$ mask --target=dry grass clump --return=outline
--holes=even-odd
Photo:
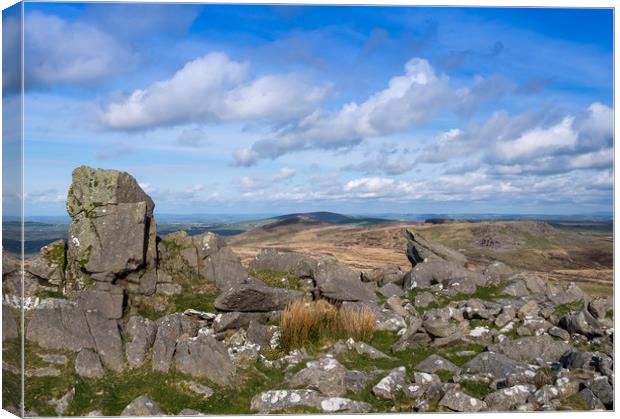
[[[374,333],[376,317],[373,312],[365,308],[359,310],[348,308],[339,309],[325,300],[319,300],[311,302],[296,301],[288,305],[282,313],[280,320],[281,344],[285,350],[321,343],[321,341],[352,337],[357,340],[370,340]]]

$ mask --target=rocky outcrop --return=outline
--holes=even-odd
[[[67,279],[76,289],[82,289],[94,281],[113,283],[121,279],[131,285],[133,291],[145,294],[151,294],[155,291],[157,250],[156,245],[156,224],[153,214],[154,204],[150,197],[145,193],[134,178],[127,173],[113,170],[93,169],[82,165],[73,171],[72,180],[67,199],[67,210],[71,218],[67,254]]]
[[[303,297],[303,292],[278,288],[269,287],[260,281],[256,280],[252,280],[239,285],[234,288],[230,288],[218,296],[215,301],[215,306],[218,310],[225,311],[254,312],[270,312],[276,310],[282,310],[290,303]]]
[[[279,272],[286,272],[301,278],[314,278],[317,265],[317,261],[303,254],[294,252],[284,252],[271,249],[264,249],[250,262],[250,269],[257,270],[267,270]]]
[[[407,241],[406,254],[413,267],[423,262],[442,261],[447,261],[463,267],[468,260],[463,255],[458,252],[447,247],[427,240],[421,234],[417,233],[415,234],[404,228],[403,233]]]
[[[352,270],[332,257],[323,257],[318,262],[315,275],[316,290],[318,295],[329,300],[342,302],[343,301],[362,301],[367,302],[376,300],[376,296],[373,290],[368,283],[362,282],[360,272]]]

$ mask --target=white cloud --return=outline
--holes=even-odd
[[[577,136],[572,127],[574,118],[570,117],[565,117],[561,122],[548,128],[535,128],[525,133],[514,140],[500,141],[496,144],[495,154],[500,162],[507,163],[528,159],[543,154],[553,153],[560,150],[569,150],[574,149],[577,144]]]
[[[100,120],[104,127],[123,130],[146,129],[195,122],[201,123],[252,120],[283,121],[307,112],[315,106],[325,95],[328,89],[324,86],[319,87],[310,85],[291,75],[266,75],[248,81],[249,64],[231,60],[226,54],[217,52],[208,54],[187,63],[169,79],[157,82],[143,89],[136,90],[126,97],[108,104],[102,110]]]
[[[426,59],[414,58],[405,64],[404,74],[391,78],[386,88],[370,96],[362,103],[351,102],[342,106],[340,110],[333,112],[317,110],[302,119],[293,127],[276,133],[273,138],[256,141],[251,147],[238,150],[234,155],[238,165],[249,166],[261,159],[274,159],[288,152],[314,148],[333,149],[353,146],[359,143],[362,139],[395,133],[421,125],[426,122],[440,110],[449,109],[455,110],[466,106],[472,109],[480,100],[485,100],[496,93],[490,93],[483,88],[488,82],[483,79],[477,79],[473,88],[452,88],[446,75],[437,75],[434,69]]]
[[[543,174],[564,173],[576,170],[603,169],[611,167],[613,163],[613,109],[599,103],[594,103],[586,109],[573,115],[565,115],[559,118],[553,112],[527,113],[511,116],[504,112],[496,112],[481,125],[462,129],[454,129],[441,133],[429,144],[425,147],[418,159],[420,163],[447,163],[456,160],[480,160],[478,167],[463,166],[463,171],[475,170],[485,166],[497,176],[511,176],[532,173]]]
[[[35,11],[26,14],[24,25],[24,39],[27,65],[25,71],[27,89],[41,85],[78,83],[86,83],[96,81],[130,67],[135,61],[135,55],[128,47],[120,43],[113,37],[94,26],[78,22],[69,22],[58,17]]]

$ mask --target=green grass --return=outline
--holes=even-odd
[[[442,308],[455,301],[462,301],[476,298],[485,301],[494,301],[503,298],[510,298],[510,296],[502,293],[503,290],[507,284],[504,281],[497,284],[484,287],[478,287],[474,293],[468,294],[460,293],[450,297],[440,293],[433,293],[436,300],[423,309],[428,310],[435,308]],[[424,291],[428,291],[428,289],[415,289],[409,291],[408,296],[409,300],[414,301],[416,295]]]
[[[254,277],[261,280],[271,287],[280,288],[284,288],[288,289],[297,290],[301,289],[301,282],[299,278],[289,273],[275,271],[267,269],[255,269],[250,272],[250,276]]]
[[[172,300],[174,307],[171,308],[173,312],[181,312],[190,308],[201,311],[210,312],[215,312],[215,308],[214,303],[216,298],[219,294],[219,291],[214,287],[210,287],[201,291],[193,292],[186,292],[174,296]]]
[[[583,304],[580,300],[575,302],[557,305],[555,308],[554,313],[559,316],[563,316],[568,313],[572,311],[580,309],[583,305]]]
[[[233,389],[219,387],[204,379],[195,378],[171,368],[168,373],[152,372],[149,361],[143,366],[137,369],[128,369],[121,373],[107,371],[104,379],[86,379],[78,376],[74,373],[72,365],[65,366],[61,377],[38,377],[26,378],[26,408],[35,411],[40,415],[55,416],[54,408],[46,403],[49,399],[62,397],[71,387],[76,389],[75,398],[69,405],[66,415],[71,416],[82,415],[97,409],[107,416],[118,416],[130,401],[143,394],[155,401],[167,414],[174,415],[186,407],[205,413],[216,414],[244,414],[251,413],[250,406],[251,397],[263,391],[284,388],[284,372],[277,369],[268,369],[259,364],[244,371],[244,382]],[[206,400],[179,385],[183,380],[192,380],[209,386],[215,390],[215,394]],[[3,390],[7,401],[15,399],[13,386],[6,386]]]
[[[606,313],[605,318],[613,320],[614,315],[614,311],[613,309],[609,309]]]
[[[478,399],[482,400],[489,394],[493,392],[488,383],[481,381],[465,380],[467,381],[461,381],[460,385],[463,391],[467,394]]]
[[[565,398],[562,400],[562,404],[571,408],[574,410],[583,411],[588,410],[588,406],[586,401],[581,397],[577,394],[575,394]]]

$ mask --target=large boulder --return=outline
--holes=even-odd
[[[437,284],[441,284],[445,287],[457,287],[467,285],[471,285],[474,291],[477,286],[483,286],[486,282],[485,277],[480,273],[471,271],[455,263],[447,261],[430,261],[424,263],[416,264],[410,273],[405,276],[404,282],[405,288],[409,289],[418,288],[428,288],[432,285]]]
[[[214,304],[217,309],[223,311],[256,312],[267,312],[284,309],[288,304],[303,297],[303,292],[278,288],[274,288],[270,287],[258,280],[250,280],[234,288],[229,288],[217,297]]]
[[[502,342],[490,346],[488,350],[503,354],[512,359],[521,362],[529,362],[539,358],[547,362],[557,362],[563,354],[571,348],[569,344],[554,339],[548,335],[542,335],[540,336],[531,336],[513,340],[508,339]]]
[[[122,340],[117,320],[109,319],[105,318],[97,312],[92,311],[86,312],[86,319],[98,353],[104,366],[109,369],[118,372],[123,370],[125,357],[124,354]]]
[[[406,255],[413,267],[423,262],[438,261],[448,261],[460,266],[464,266],[466,264],[467,260],[465,256],[458,252],[445,246],[432,242],[424,238],[421,234],[417,233],[415,235],[410,231],[404,228],[403,233],[407,241]]]
[[[32,318],[27,325],[26,338],[31,341],[46,349],[63,350],[78,352],[84,348],[95,349],[95,343],[89,331],[89,326],[84,313],[76,304],[68,302],[64,302],[55,307],[38,308],[34,310]]]
[[[568,313],[560,319],[559,326],[572,334],[574,333],[578,333],[589,338],[603,336],[604,332],[599,321],[586,310],[582,309],[583,310]]]
[[[489,374],[498,380],[506,377],[512,374],[519,373],[527,370],[526,366],[519,363],[502,354],[493,352],[482,352],[463,365],[463,369],[468,373]]]
[[[361,272],[352,270],[347,266],[341,263],[336,259],[332,257],[324,257],[319,260],[316,268],[315,281],[319,295],[330,300],[339,301],[376,301],[376,296],[370,284],[361,281]]]
[[[152,367],[153,371],[168,372],[171,365],[178,338],[183,334],[182,315],[177,313],[173,313],[157,320],[157,331],[153,346],[152,361]]]
[[[127,173],[113,170],[94,169],[86,166],[80,166],[73,171],[72,180],[67,199],[67,210],[71,218],[67,252],[67,274],[78,288],[82,288],[91,281],[113,282],[124,277],[127,281],[145,285],[135,290],[146,294],[154,292],[154,284],[153,279],[156,275],[156,226],[153,214],[154,204],[150,197],[145,193],[134,178]]]
[[[287,382],[294,388],[305,388],[318,390],[323,394],[330,396],[343,396],[347,391],[346,382],[347,370],[334,357],[325,357],[315,361],[308,362],[306,367],[290,378]]]
[[[178,370],[187,374],[197,377],[207,378],[214,383],[223,386],[231,386],[236,383],[237,371],[229,356],[226,346],[222,343],[216,340],[211,336],[200,335],[200,336],[179,342],[176,347],[174,358],[175,365]]]
[[[314,278],[317,261],[308,256],[300,253],[279,251],[272,249],[264,249],[250,262],[250,269],[257,270],[267,270],[279,272],[286,272],[294,275],[300,278]]]
[[[142,365],[146,357],[147,353],[154,343],[157,332],[157,327],[156,323],[149,319],[138,316],[133,316],[128,321],[125,327],[125,332],[130,339],[125,346],[125,352],[128,364],[133,368],[136,368]]]

